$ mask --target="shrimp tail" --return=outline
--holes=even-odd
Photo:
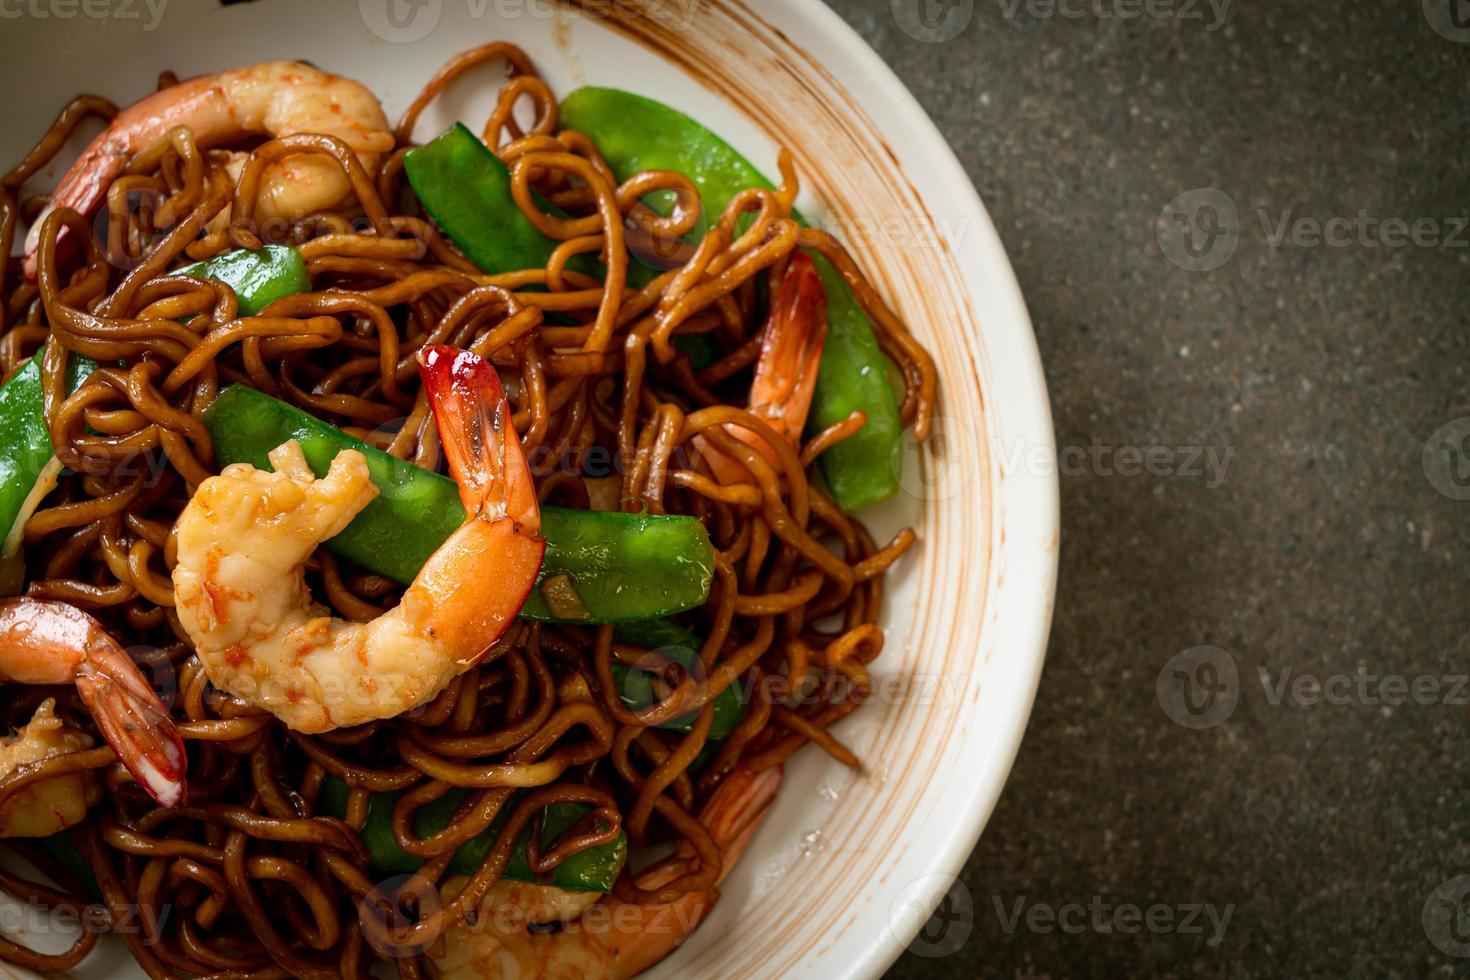
[[[793,447],[799,446],[813,400],[821,358],[828,333],[828,300],[814,261],[806,252],[793,252],[771,304],[749,394],[748,411]],[[696,437],[695,444],[719,483],[731,484],[749,480],[746,468],[701,437]],[[738,423],[726,423],[725,433],[755,450],[771,462],[778,462],[778,456],[767,436]]]
[[[100,208],[113,181],[122,175],[133,152],[132,143],[104,132],[88,147],[52,193],[44,209],[28,230],[24,250],[24,275],[29,282],[37,279],[40,234],[44,219],[54,211],[63,208],[70,208],[88,218]],[[57,237],[57,250],[70,249],[73,244],[71,227],[63,227]]]
[[[723,858],[720,880],[724,879],[759,827],[769,807],[775,800],[783,778],[783,768],[778,766],[756,772],[742,766],[734,771],[722,781],[702,811],[701,816],[715,841],[719,844]]]
[[[814,262],[805,252],[798,251],[792,254],[767,323],[749,401],[752,412],[768,419],[793,442],[799,439],[807,419],[815,388],[818,369],[827,334],[827,297]]]
[[[742,766],[726,776],[700,812],[700,818],[718,847],[721,863],[715,885],[706,891],[689,893],[666,905],[635,905],[636,913],[618,912],[631,922],[643,917],[647,927],[634,930],[614,930],[605,936],[603,945],[610,962],[618,965],[613,976],[633,977],[664,959],[688,938],[713,909],[719,897],[718,887],[732,870],[759,829],[781,785],[784,770],[779,766],[757,772]],[[691,845],[684,841],[674,855],[644,872],[635,883],[640,889],[655,890],[685,871],[696,855]],[[610,921],[624,921],[616,916]]]
[[[181,737],[167,709],[134,662],[95,618],[68,603],[27,597],[0,599],[0,679],[33,685],[73,683],[102,734],[129,772],[160,805],[170,807],[182,804],[186,798],[185,776],[187,761]]]
[[[510,516],[523,534],[539,534],[540,519],[535,490],[498,374],[489,362],[472,352],[445,346],[431,346],[419,350],[418,361],[451,473],[458,485],[465,510],[469,515],[492,523]]]
[[[186,769],[187,759],[182,739],[160,697],[144,679],[133,660],[105,634],[87,645],[75,684],[77,689],[103,736],[132,775],[158,804],[166,808],[182,805],[187,799]]]

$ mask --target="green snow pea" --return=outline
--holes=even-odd
[[[829,328],[808,423],[809,434],[841,421],[858,408],[867,413],[867,423],[856,435],[832,447],[817,461],[836,502],[846,510],[855,510],[891,497],[898,487],[901,458],[896,452],[901,431],[897,400],[870,322],[837,271],[819,256],[813,255],[829,299]],[[610,88],[586,87],[572,92],[560,103],[560,125],[590,137],[620,181],[644,170],[664,169],[685,173],[699,189],[706,218],[718,216],[735,194],[749,187],[775,186],[723,139],[683,113],[645,97]]]
[[[550,873],[547,883],[571,891],[610,892],[627,856],[627,835],[620,833],[615,839],[569,856]],[[383,876],[413,873],[424,861],[400,849],[392,830],[392,812],[402,792],[373,793],[360,835],[369,852],[371,868]],[[486,857],[514,807],[514,796],[485,831],[459,846],[450,862],[449,872],[460,875],[472,875],[485,863]],[[424,839],[446,828],[466,791],[454,788],[438,799],[419,808],[414,815],[414,834]],[[545,808],[540,840],[544,849],[590,812],[590,807],[573,803],[556,803]],[[330,775],[324,780],[318,808],[323,815],[344,817],[349,793],[348,784]],[[512,881],[537,882],[526,857],[526,845],[530,832],[529,827],[515,844],[502,876]]]
[[[254,316],[275,300],[297,293],[309,291],[311,287],[304,260],[297,247],[282,245],[268,245],[258,250],[238,249],[186,266],[173,273],[200,279],[215,279],[228,285],[236,292],[238,316]]]
[[[44,419],[40,356],[39,352],[0,388],[0,540],[5,541],[0,553],[0,591],[10,594],[18,591],[24,576],[19,529],[54,485],[61,466],[54,456],[48,428]],[[73,355],[68,364],[68,391],[74,391],[97,366],[91,359]]]
[[[511,175],[505,164],[468,128],[457,122],[441,136],[405,154],[405,174],[424,208],[450,239],[484,272],[494,274],[544,266],[559,242],[544,235],[522,214],[511,193]],[[573,260],[573,268],[590,272],[587,260]],[[543,201],[549,213],[557,212]]]
[[[40,847],[96,899],[102,901],[102,892],[97,882],[93,868],[78,850],[71,839],[69,831],[63,830],[48,836],[35,839],[35,843]]]
[[[619,623],[615,629],[616,639],[653,650],[690,668],[697,660],[702,644],[697,636],[665,618]],[[614,662],[611,669],[622,700],[630,710],[640,711],[651,707],[659,701],[653,690],[651,675],[645,671],[632,669]],[[725,739],[739,722],[744,710],[744,700],[737,684],[730,684],[714,700],[714,713],[708,737],[711,742]],[[682,732],[691,731],[697,715],[689,713],[659,727]]]
[[[697,606],[706,600],[713,572],[713,549],[703,524],[694,517],[613,513],[542,507],[542,532],[548,543],[537,584],[520,613],[521,619],[599,623],[658,617]],[[313,470],[321,476],[341,449],[362,451],[380,493],[339,535],[326,542],[333,551],[404,585],[411,582],[430,555],[463,523],[465,516],[454,481],[389,455],[288,404],[241,384],[224,390],[202,417],[214,440],[218,463],[242,462],[269,469],[268,452],[289,439],[297,440]]]

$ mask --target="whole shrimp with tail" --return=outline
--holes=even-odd
[[[66,603],[27,597],[0,599],[0,681],[29,685],[74,685],[106,742],[136,781],[160,806],[171,807],[185,803],[187,759],[182,740],[162,701],[131,658],[92,616]],[[90,772],[77,772],[37,778],[0,797],[0,836],[46,836],[80,822],[98,794]],[[65,724],[55,711],[55,698],[45,699],[18,733],[0,737],[0,789],[13,779],[27,779],[29,766],[92,747],[92,737]]]
[[[296,441],[287,442],[269,454],[274,473],[235,463],[202,483],[177,520],[177,561],[173,574],[177,612],[213,685],[268,711],[296,731],[316,733],[396,716],[433,698],[455,677],[474,666],[511,623],[536,580],[544,550],[536,493],[503,390],[491,364],[471,353],[444,346],[421,349],[418,363],[452,475],[468,518],[429,558],[396,607],[366,623],[338,620],[313,600],[304,580],[305,566],[318,544],[340,533],[377,495],[364,455],[356,450],[342,450],[318,480]]]
[[[44,210],[29,229],[25,251],[25,276],[34,280],[42,219],[52,210],[67,206],[88,217],[100,208],[114,180],[123,174],[130,159],[180,126],[188,126],[201,150],[225,146],[258,136],[282,137],[311,132],[337,137],[351,148],[370,175],[375,175],[382,155],[391,150],[395,142],[378,99],[360,82],[325,72],[298,61],[271,61],[192,78],[158,91],[123,109],[60,178]],[[285,158],[267,168],[257,192],[256,219],[296,218],[335,206],[348,196],[351,187],[339,164],[318,154],[301,154]]]
[[[756,364],[748,401],[748,410],[794,447],[798,447],[814,396],[818,369],[828,330],[826,294],[813,260],[805,252],[793,252],[774,298],[761,338],[761,350]],[[695,441],[714,475],[722,483],[737,483],[749,479],[746,468],[699,435]],[[772,462],[779,462],[776,450],[758,432],[729,422],[723,427],[727,434],[755,450]]]
[[[431,965],[439,980],[626,980],[654,966],[681,945],[711,912],[719,893],[715,890],[692,892],[666,904],[631,904],[614,897],[501,880],[487,894],[473,923],[460,924],[444,934],[442,947],[431,952]],[[775,798],[783,776],[779,767],[758,772],[742,767],[731,773],[714,792],[699,816],[719,847],[722,860],[717,887],[742,855]],[[685,846],[676,856],[639,876],[636,886],[651,892],[686,872],[692,855]],[[450,901],[468,879],[452,877],[442,888],[444,901]],[[548,932],[548,923],[561,923],[560,927]]]

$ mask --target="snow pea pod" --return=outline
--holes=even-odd
[[[512,196],[510,170],[464,124],[456,122],[449,130],[428,143],[407,152],[404,162],[405,172],[414,191],[427,212],[464,254],[485,272],[493,274],[544,266],[559,242],[542,234],[523,214]],[[574,261],[573,267],[585,270],[585,264]],[[553,214],[554,209],[541,202]]]
[[[54,455],[48,428],[44,419],[40,354],[32,358],[0,388],[0,537],[4,542],[0,550],[0,590],[9,595],[19,590],[24,576],[20,530],[45,495],[54,487],[61,468]],[[95,361],[74,355],[68,365],[68,392],[76,389],[96,367]]]
[[[808,435],[845,419],[855,410],[865,411],[868,423],[855,435],[833,446],[817,460],[836,502],[846,510],[855,510],[891,497],[898,489],[901,458],[896,451],[901,431],[898,403],[871,323],[836,270],[820,256],[813,255],[828,297],[828,332],[807,427]],[[717,217],[735,194],[749,187],[773,188],[773,184],[723,139],[683,113],[648,98],[611,88],[583,87],[569,94],[560,104],[559,117],[562,127],[579,131],[591,138],[620,181],[645,170],[670,170],[685,173],[699,189],[706,218]]]
[[[571,891],[610,892],[627,856],[627,836],[621,833],[613,840],[579,852],[563,860],[550,874],[546,883]],[[372,793],[366,819],[359,833],[369,853],[370,867],[383,876],[410,874],[422,866],[423,860],[402,850],[392,831],[392,812],[402,792]],[[486,830],[457,847],[449,867],[450,874],[471,875],[481,868],[515,804],[513,797]],[[454,788],[440,798],[418,808],[414,814],[414,834],[422,839],[446,829],[466,791]],[[591,807],[573,803],[554,803],[544,809],[539,841],[543,850],[589,813]],[[349,793],[348,784],[330,775],[323,782],[318,810],[325,816],[344,817]],[[502,876],[513,881],[538,882],[525,854],[531,828],[527,828],[515,844]]]
[[[664,616],[704,603],[713,574],[713,549],[704,525],[695,517],[615,513],[542,507],[542,531],[548,543],[538,582],[520,612],[520,618],[541,621],[604,623]],[[365,455],[372,480],[382,492],[341,533],[326,543],[334,552],[402,584],[410,584],[426,560],[466,520],[455,483],[448,478],[393,457],[288,404],[241,384],[224,390],[202,417],[215,442],[216,458],[221,465],[238,461],[269,469],[268,452],[291,438],[298,442],[312,468],[321,476],[341,449],[356,449]]]
[[[695,635],[677,624],[665,619],[652,619],[617,624],[615,637],[624,642],[645,647],[688,668],[697,661],[702,642]],[[615,662],[610,666],[621,699],[631,710],[640,711],[653,706],[658,700],[653,690],[651,675],[645,671],[632,669]],[[725,688],[714,700],[714,712],[708,737],[711,742],[726,739],[738,723],[744,711],[745,703],[737,682]],[[677,718],[659,727],[682,732],[690,731],[698,715],[694,713]]]
[[[43,850],[80,884],[95,899],[102,901],[103,897],[92,866],[82,855],[72,841],[68,830],[63,830],[51,835],[35,839],[35,843]]]
[[[258,250],[237,249],[186,266],[173,273],[200,279],[213,279],[226,283],[236,292],[238,316],[254,316],[274,301],[285,296],[310,290],[311,286],[303,257],[296,247],[284,245],[268,245]]]

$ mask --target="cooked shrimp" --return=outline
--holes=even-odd
[[[177,520],[177,562],[173,575],[178,614],[213,685],[272,713],[297,732],[316,733],[398,715],[434,697],[456,676],[474,666],[512,621],[533,586],[545,547],[535,491],[498,377],[489,363],[469,352],[438,346],[419,352],[420,371],[468,519],[429,559],[396,607],[368,623],[339,621],[310,599],[303,568],[318,544],[337,534],[377,496],[364,455],[353,449],[338,453],[324,478],[317,479],[294,440],[270,453],[274,473],[237,463],[202,483]]]
[[[214,148],[254,136],[282,137],[304,132],[337,136],[353,149],[370,174],[376,173],[381,155],[391,150],[395,142],[378,99],[361,83],[294,61],[271,61],[194,78],[155,92],[123,110],[102,133],[94,139],[58,182],[46,207],[28,232],[25,254],[25,274],[33,280],[41,221],[54,208],[70,207],[87,217],[101,206],[113,181],[121,175],[130,159],[180,125],[190,127],[200,148]],[[350,187],[339,165],[318,155],[296,155],[273,164],[262,177],[254,216],[258,219],[293,218],[332,207],[348,196]]]
[[[101,800],[101,787],[88,771],[55,776],[32,783],[14,793],[0,805],[0,837],[37,837],[48,836],[81,822],[88,808]],[[55,700],[49,697],[39,705],[28,723],[14,735],[0,736],[0,781],[20,767],[93,747],[93,740],[85,733],[69,728],[54,714]]]
[[[767,423],[793,446],[798,446],[810,410],[827,329],[827,298],[813,260],[804,252],[794,252],[791,257],[770,310],[764,331],[748,402],[749,412]],[[746,469],[700,437],[696,441],[716,478],[725,484],[749,480]],[[777,462],[776,452],[760,434],[731,422],[724,427],[730,436],[755,449],[772,462]]]
[[[430,959],[440,980],[532,980],[617,980],[632,977],[660,962],[677,948],[707,916],[718,896],[715,890],[691,893],[664,905],[630,904],[609,895],[592,905],[588,896],[539,886],[526,886],[502,881],[489,891],[474,924],[462,924],[446,932],[442,949]],[[721,881],[747,847],[780,786],[780,768],[754,773],[741,767],[726,778],[699,815],[719,846],[722,856]],[[659,865],[636,880],[640,889],[655,890],[685,872],[690,856],[681,852],[682,859]],[[446,902],[460,892],[467,878],[450,878],[441,889]],[[560,930],[529,929],[529,925],[561,920]]]
[[[29,685],[74,684],[103,736],[132,776],[162,806],[177,806],[185,801],[186,756],[181,738],[162,701],[142,675],[137,665],[93,617],[65,603],[31,598],[0,599],[0,680]],[[81,733],[64,730],[51,709],[55,701],[47,700],[37,710],[28,724],[0,755],[0,781],[8,777],[17,767],[88,747],[91,741]],[[19,792],[0,812],[5,835],[31,836],[25,828],[48,826],[45,816],[32,814],[37,823],[15,812],[47,801],[56,806],[55,820],[79,821],[86,805],[79,782],[68,776],[42,780]],[[55,802],[64,796],[69,802],[63,806]],[[37,790],[25,803],[27,790]]]

